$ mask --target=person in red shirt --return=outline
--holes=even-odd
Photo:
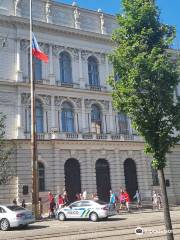
[[[124,196],[126,205],[126,209],[128,210],[129,213],[130,208],[129,210],[129,206],[130,198],[128,193],[125,189],[124,194]]]
[[[62,208],[64,204],[64,200],[61,194],[59,194],[58,199],[58,208]]]
[[[55,203],[53,194],[50,192],[48,193],[49,207],[49,217],[51,218],[53,216],[54,212],[54,205]]]

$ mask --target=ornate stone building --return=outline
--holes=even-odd
[[[151,192],[154,188],[158,188],[158,180],[156,172],[151,170],[151,158],[144,154],[144,142],[132,129],[130,121],[124,114],[115,112],[112,105],[111,90],[106,81],[108,76],[113,70],[107,56],[112,50],[111,33],[116,27],[115,17],[104,13],[99,10],[97,12],[79,8],[75,2],[71,6],[48,0],[33,0],[33,30],[42,49],[49,57],[48,65],[34,59],[34,76],[36,83],[36,125],[38,141],[39,189],[41,195],[51,190],[54,194],[61,192],[65,187],[72,201],[75,194],[86,189],[89,194],[97,193],[101,199],[107,200],[110,188],[117,192],[122,188],[126,188],[132,196],[138,187],[144,199],[150,199]],[[31,161],[30,138],[30,91],[29,68],[29,0],[5,0],[0,2],[0,110],[7,116],[6,127],[6,137],[13,147],[12,164],[15,176],[9,185],[0,186],[0,202],[11,202],[13,198],[31,200]],[[166,171],[166,180],[168,192],[171,202],[180,202],[180,148],[178,144],[169,155]]]

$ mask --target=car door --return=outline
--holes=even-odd
[[[79,211],[81,211],[81,218],[89,218],[89,215],[93,207],[93,206],[92,202],[87,200],[83,200],[83,202],[82,200],[79,207]]]
[[[73,204],[69,205],[69,210],[67,212],[67,217],[70,218],[80,218],[81,215],[80,202],[74,202],[76,203],[71,203]]]

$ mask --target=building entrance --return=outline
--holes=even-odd
[[[126,189],[130,196],[131,200],[132,200],[134,195],[135,195],[137,188],[138,190],[137,174],[136,169],[136,165],[134,161],[135,160],[130,159],[126,159],[124,163],[124,167],[125,183]]]
[[[96,161],[96,180],[97,190],[97,194],[100,200],[107,202],[109,202],[109,194],[111,187],[110,176],[109,165],[107,160],[103,159],[100,159]]]
[[[72,202],[76,200],[76,195],[77,193],[81,193],[81,184],[80,169],[80,165],[78,160],[74,159],[68,159],[65,163],[64,167],[65,173],[65,189],[66,189],[69,201]]]

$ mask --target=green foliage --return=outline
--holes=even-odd
[[[175,136],[174,131],[180,129],[180,98],[175,96],[175,91],[179,81],[176,65],[168,55],[167,49],[172,42],[175,36],[175,28],[161,23],[159,19],[160,14],[154,0],[122,0],[124,15],[117,15],[117,20],[120,27],[113,32],[112,39],[116,46],[113,52],[109,57],[114,67],[114,72],[120,76],[120,81],[115,81],[112,75],[108,80],[113,89],[113,97],[114,105],[117,109],[126,113],[130,117],[137,132],[144,137],[146,144],[145,152],[153,154],[153,166],[157,169],[161,169],[165,167],[166,163],[166,155],[170,150],[180,139],[179,135]]]
[[[11,153],[11,152],[7,147],[6,143],[4,139],[5,131],[5,116],[0,113],[0,185],[2,184],[6,184],[11,179],[12,175],[12,170],[9,164],[9,157]]]

